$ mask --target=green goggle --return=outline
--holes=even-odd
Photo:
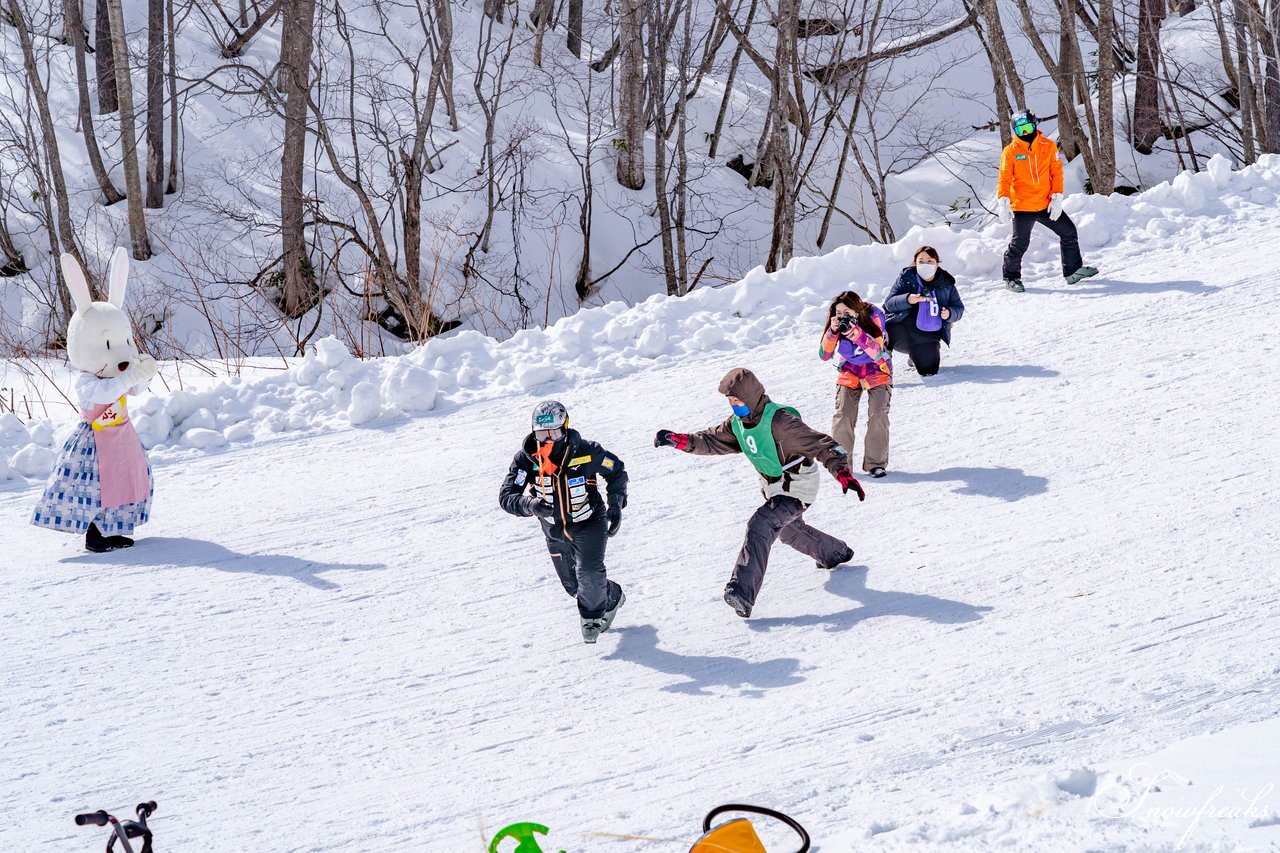
[[[1036,126],[1035,122],[1025,119],[1020,119],[1013,124],[1014,134],[1021,135],[1026,135],[1035,130]]]

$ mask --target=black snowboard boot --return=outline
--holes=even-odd
[[[739,617],[745,618],[749,618],[752,608],[752,604],[748,602],[736,588],[730,586],[726,588],[724,595],[724,601],[732,608]]]
[[[853,558],[855,552],[851,549],[848,549],[844,555],[834,563],[830,565],[826,565],[821,562],[814,562],[817,568],[825,570],[832,570],[836,568],[840,565],[847,562]]]
[[[97,553],[102,553],[134,546],[134,540],[124,536],[104,536],[95,524],[91,523],[85,537],[85,546],[87,550]]]

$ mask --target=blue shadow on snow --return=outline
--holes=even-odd
[[[752,619],[747,622],[753,630],[764,631],[783,626],[792,627],[826,626],[826,630],[833,632],[849,630],[866,619],[885,616],[907,616],[945,625],[980,621],[984,613],[992,611],[993,607],[974,605],[924,594],[875,590],[867,587],[868,566],[854,566],[834,570],[823,586],[827,591],[844,598],[859,602],[861,606],[831,614]]]
[[[933,386],[964,382],[980,384],[999,384],[1011,382],[1020,378],[1047,378],[1060,376],[1058,371],[1035,365],[972,365],[968,364],[948,365],[944,363],[939,373],[925,378],[927,385]]]
[[[649,625],[636,625],[610,629],[608,633],[619,635],[619,642],[614,651],[602,659],[630,661],[663,673],[680,676],[690,680],[665,686],[663,691],[693,695],[711,695],[707,688],[721,686],[738,689],[742,695],[760,698],[765,690],[796,685],[805,681],[796,672],[800,662],[795,658],[780,658],[768,661],[754,662],[727,656],[683,655],[658,648],[656,627]]]
[[[1048,478],[1026,474],[1020,469],[1002,467],[990,468],[964,467],[952,467],[936,471],[919,473],[892,471],[888,476],[876,484],[877,488],[898,483],[938,482],[963,481],[963,485],[953,489],[954,493],[976,495],[999,498],[1011,502],[1047,491]]]
[[[282,554],[246,554],[233,551],[217,543],[185,537],[139,537],[134,547],[104,554],[89,554],[61,560],[66,563],[95,563],[112,562],[123,565],[141,566],[206,567],[228,572],[289,577],[321,590],[337,590],[342,587],[319,576],[323,572],[346,570],[363,571],[385,569],[385,564],[325,563]]]

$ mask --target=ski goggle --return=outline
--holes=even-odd
[[[534,431],[535,437],[539,442],[557,439],[564,435],[564,430],[560,427],[549,429],[537,429]]]
[[[1020,118],[1014,121],[1013,128],[1015,134],[1020,136],[1028,134],[1036,130],[1036,123],[1030,119],[1026,118]]]

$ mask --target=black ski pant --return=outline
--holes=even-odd
[[[845,543],[805,523],[802,518],[807,506],[793,497],[783,495],[770,498],[756,511],[748,522],[746,536],[731,577],[725,589],[734,589],[753,607],[762,585],[772,546],[777,539],[824,565],[835,565],[843,559],[850,549]]]
[[[1047,211],[1013,211],[1012,237],[1003,258],[1003,279],[1021,279],[1021,261],[1030,244],[1030,236],[1034,225],[1039,223],[1053,231],[1060,239],[1063,277],[1073,274],[1083,265],[1076,226],[1064,211],[1056,220],[1050,219]]]
[[[887,324],[886,332],[891,350],[909,355],[911,362],[920,375],[925,376],[937,374],[940,366],[940,352],[941,338],[936,334],[927,333],[914,328],[909,319],[905,321]]]
[[[567,525],[563,532],[547,521],[542,521],[543,530],[554,567],[565,591],[576,599],[581,618],[599,618],[616,605],[621,594],[621,588],[617,583],[607,580],[604,560],[607,541],[607,520],[604,516],[580,523]]]

